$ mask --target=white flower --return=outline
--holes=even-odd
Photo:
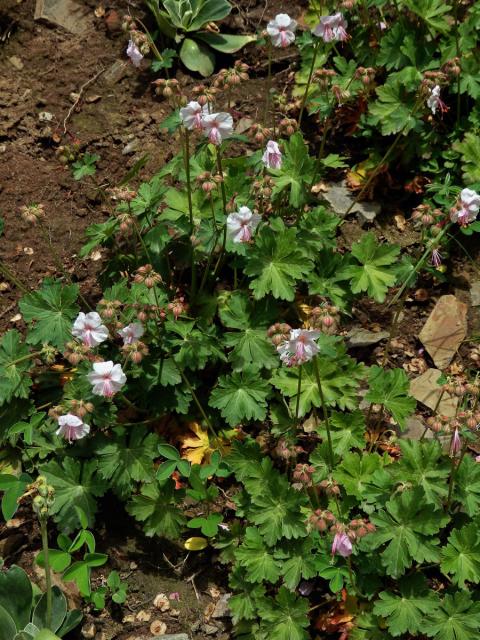
[[[202,129],[202,117],[208,114],[208,105],[201,106],[197,101],[191,101],[184,107],[180,109],[180,115],[183,123],[186,128],[190,130],[195,129]]]
[[[126,377],[120,364],[115,364],[110,360],[105,362],[97,362],[93,363],[93,371],[88,374],[87,377],[93,388],[92,389],[93,394],[111,398],[123,385],[126,381]]]
[[[86,314],[81,311],[74,322],[72,330],[72,335],[82,340],[85,345],[89,347],[95,347],[97,346],[108,338],[108,329],[102,324],[102,320],[100,316],[97,312],[90,312]]]
[[[253,234],[261,219],[260,215],[251,211],[248,207],[242,206],[238,209],[240,211],[229,214],[227,218],[227,228],[230,239],[235,243],[242,243],[249,242],[251,239]]]
[[[231,135],[233,131],[233,118],[229,113],[223,112],[218,113],[204,115],[201,122],[205,135],[207,135],[211,143],[218,146],[223,140]]]
[[[348,23],[340,12],[333,15],[325,16],[320,17],[320,22],[313,31],[314,35],[322,38],[325,42],[344,41],[348,39],[348,35],[346,31]]]
[[[144,57],[135,43],[132,39],[130,39],[126,50],[126,53],[135,67],[139,67],[141,62]]]
[[[70,442],[84,438],[90,431],[90,426],[84,423],[78,416],[69,413],[58,417],[58,423],[59,427],[56,432],[57,435],[61,436]]]
[[[136,342],[143,336],[144,332],[144,326],[140,323],[135,322],[129,324],[117,332],[123,338],[124,345],[128,345],[132,344]]]
[[[456,207],[451,211],[450,218],[452,222],[458,222],[462,226],[466,226],[475,220],[480,209],[480,196],[476,191],[466,188],[461,191],[459,201]]]
[[[447,106],[445,104],[440,97],[440,92],[441,90],[439,85],[435,85],[430,91],[430,95],[427,101],[427,105],[431,110],[433,115],[437,114],[436,113],[437,109],[442,113],[448,110]]]
[[[266,149],[263,155],[262,160],[263,163],[267,168],[280,169],[282,165],[282,154],[279,147],[278,143],[272,140],[269,140],[266,146]]]
[[[298,23],[286,14],[282,13],[277,15],[274,20],[269,21],[266,29],[268,34],[271,38],[272,44],[276,47],[287,47],[295,41],[295,31]]]
[[[281,361],[288,366],[293,366],[305,363],[313,358],[318,353],[319,348],[315,341],[320,336],[321,332],[317,330],[311,330],[295,329],[290,331],[290,338],[276,348],[280,356]]]

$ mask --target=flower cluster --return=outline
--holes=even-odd
[[[466,188],[461,191],[457,204],[451,209],[450,216],[451,221],[458,224],[463,227],[467,226],[476,219],[477,216],[480,209],[480,196],[476,191]]]
[[[314,35],[322,39],[327,43],[340,41],[341,42],[346,41],[349,37],[346,30],[348,23],[340,12],[338,12],[333,15],[322,16],[319,23],[313,31]]]
[[[246,243],[251,241],[253,234],[261,220],[261,215],[254,213],[247,207],[242,205],[239,210],[228,215],[226,223],[227,225],[227,231],[230,238],[234,243]]]
[[[318,531],[323,532],[328,531],[334,535],[331,550],[332,555],[339,555],[343,557],[347,557],[351,555],[353,551],[353,544],[358,540],[375,531],[375,526],[366,519],[362,518],[352,519],[348,524],[338,522],[331,511],[317,509],[310,518],[310,522]]]
[[[215,145],[220,145],[223,140],[231,136],[233,132],[233,119],[231,115],[225,112],[209,113],[207,105],[201,106],[199,102],[192,101],[180,110],[180,114],[184,127],[189,130],[197,129],[202,131],[208,138],[211,143]]]
[[[292,329],[290,333],[289,338],[276,348],[282,362],[288,367],[297,366],[309,361],[318,353],[319,348],[315,341],[322,333],[318,330]]]
[[[271,39],[273,46],[282,48],[286,48],[295,41],[295,33],[298,23],[287,14],[282,13],[276,15],[276,17],[268,23],[266,30]]]

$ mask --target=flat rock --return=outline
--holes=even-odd
[[[445,295],[440,297],[420,333],[419,338],[432,358],[435,364],[439,369],[443,369],[449,365],[463,340],[467,334],[467,305],[459,301],[452,295]]]
[[[223,594],[215,604],[215,607],[211,616],[213,619],[217,619],[226,617],[230,617],[231,613],[229,607],[228,602],[232,594],[227,593]]]
[[[23,69],[24,68],[24,64],[19,56],[12,56],[8,58],[9,63],[17,70],[19,71]]]
[[[348,346],[352,348],[370,346],[376,344],[382,340],[389,337],[389,333],[386,331],[375,332],[364,329],[360,327],[353,328],[348,332],[347,337]]]
[[[373,221],[380,211],[382,206],[378,203],[371,203],[357,202],[352,206],[355,200],[355,195],[350,191],[346,185],[346,180],[336,183],[329,183],[326,185],[328,190],[319,194],[319,197],[326,201],[334,212],[343,219],[352,205],[351,213],[359,213],[361,221]]]
[[[74,34],[78,35],[84,33],[91,24],[87,17],[89,10],[73,0],[37,0],[34,17],[35,20],[44,20],[54,25],[59,26]]]
[[[433,410],[437,409],[437,412],[448,417],[454,417],[456,413],[458,398],[449,394],[444,392],[442,397],[442,389],[437,382],[442,373],[439,369],[430,368],[421,375],[411,381],[410,388],[410,394],[418,401]]]
[[[189,636],[185,633],[179,633],[175,634],[166,634],[158,636],[154,636],[151,640],[190,640]]]
[[[400,433],[401,437],[406,439],[419,440],[423,435],[425,431],[426,426],[420,418],[416,416],[412,416],[406,420],[406,427],[404,431]]]
[[[476,281],[472,282],[471,286],[470,291],[471,302],[472,306],[480,306],[480,281]]]

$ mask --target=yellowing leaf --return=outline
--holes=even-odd
[[[186,550],[193,551],[200,551],[204,549],[208,546],[208,542],[205,538],[199,537],[191,537],[185,541],[184,546]]]
[[[192,422],[188,424],[189,429],[196,435],[190,437],[187,435],[180,437],[182,453],[182,457],[194,464],[201,464],[204,459],[208,463],[210,456],[214,449],[210,443],[208,432],[203,430],[201,426],[196,422]]]

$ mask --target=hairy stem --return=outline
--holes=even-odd
[[[49,560],[48,535],[47,526],[47,517],[42,516],[40,519],[41,536],[43,553],[46,585],[46,627],[51,630],[52,618],[52,593],[51,574]]]
[[[327,408],[324,397],[323,390],[321,382],[319,369],[317,356],[313,358],[313,364],[317,386],[319,392],[323,415],[324,420],[326,429],[329,453],[329,463],[328,465],[331,472],[334,466],[334,458],[333,447]]]
[[[320,40],[317,40],[314,45],[313,55],[306,86],[304,94],[302,99],[298,121],[298,126],[300,129],[301,125],[302,119],[308,97],[308,93],[310,88],[312,78],[314,71],[318,53],[320,42]]]

